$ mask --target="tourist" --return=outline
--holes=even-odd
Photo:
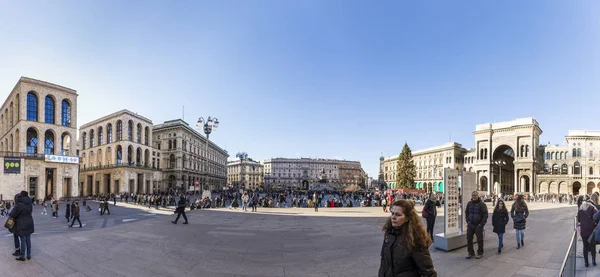
[[[43,200],[42,205],[43,210],[42,210],[41,214],[43,215],[47,215],[47,204],[46,200]]]
[[[25,254],[27,254],[27,260],[31,259],[31,234],[34,233],[34,223],[33,219],[32,214],[33,207],[31,198],[29,198],[27,191],[22,191],[19,198],[16,200],[16,204],[14,208],[11,212],[9,216],[15,219],[15,225],[13,228],[13,234],[20,238],[20,256],[15,260],[21,261],[25,261]]]
[[[258,196],[256,192],[254,192],[253,195],[251,202],[252,208],[252,212],[256,212],[257,210],[258,200]]]
[[[498,234],[498,253],[500,254],[503,247],[503,236],[505,232],[505,227],[509,221],[508,211],[503,200],[498,199],[495,207],[493,212],[492,219],[493,232]]]
[[[105,199],[104,197],[103,205],[104,203],[103,207],[103,211],[102,214],[107,213],[108,213],[109,216],[111,214],[109,208],[108,197],[106,197]]]
[[[419,217],[414,209],[414,202],[407,200],[399,200],[392,203],[390,210],[391,214],[382,229],[384,233],[384,240],[381,252],[381,259],[378,277],[409,276],[426,276],[433,277],[437,276],[428,248],[433,243],[421,222]]]
[[[78,204],[78,202],[74,202],[72,206],[72,211],[73,219],[70,226],[68,227],[73,227],[76,219],[79,224],[79,228],[82,228],[82,225],[80,219],[80,208]]]
[[[71,212],[71,205],[69,201],[70,200],[67,200],[66,207],[66,212],[65,216],[67,220],[67,224],[68,223],[70,222]]]
[[[382,199],[384,200],[381,200],[381,204],[383,208],[383,212],[386,213],[387,213],[387,203],[386,199]]]
[[[247,191],[245,191],[241,198],[242,202],[242,209],[243,211],[247,211],[248,201],[249,203],[249,196]]]
[[[52,211],[53,218],[57,218],[58,216],[58,209],[59,209],[57,200],[54,200],[52,203],[51,207]]]
[[[527,204],[523,201],[523,195],[518,195],[517,200],[513,204],[511,210],[511,216],[513,220],[514,228],[516,230],[517,250],[524,246],[524,231],[526,228],[526,219],[529,215]]]
[[[175,221],[172,221],[173,224],[177,224],[177,222],[181,215],[183,217],[185,221],[183,224],[188,224],[188,220],[186,214],[185,215],[186,201],[182,194],[178,203],[178,207],[176,209],[175,213],[177,213],[177,217],[176,217]]]
[[[465,211],[465,216],[467,224],[467,244],[468,254],[467,259],[470,259],[475,256],[476,259],[481,259],[483,255],[484,251],[483,230],[488,218],[488,212],[486,204],[481,200],[478,192],[473,190],[472,195],[472,200],[468,202]],[[474,252],[473,241],[473,236],[476,235],[478,246],[477,253],[476,257]]]
[[[434,240],[434,236],[433,232],[436,216],[437,218],[437,207],[441,206],[439,202],[440,201],[435,200],[434,194],[430,193],[429,197],[425,203],[425,204],[423,208],[427,224],[427,231],[430,236],[431,239]]]
[[[595,243],[591,244],[589,240],[590,236],[593,235],[593,231],[595,227],[595,222],[593,219],[594,215],[598,210],[594,206],[592,202],[588,201],[583,201],[578,211],[577,218],[580,228],[580,235],[583,242],[583,253],[584,257],[585,267],[589,267],[588,253],[591,252],[592,260],[592,264],[596,267],[596,248]]]
[[[319,203],[320,203],[319,197],[316,192],[313,195],[313,205],[316,213],[317,212],[318,212]]]

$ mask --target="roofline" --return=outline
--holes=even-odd
[[[155,125],[152,126],[152,130],[153,134],[163,129],[170,128],[175,128],[179,126],[181,126],[189,131],[199,137],[201,141],[206,142],[207,138],[200,133],[196,130],[190,127],[188,123],[181,119],[173,119],[175,120],[170,120],[166,121],[163,123]],[[209,140],[210,145],[211,145],[218,149],[224,153],[225,153],[228,158],[229,156],[228,151],[224,149],[212,141]],[[166,124],[176,124],[174,125],[166,126],[168,125]]]
[[[109,118],[114,117],[118,115],[127,114],[129,115],[145,121],[151,125],[153,124],[151,120],[145,117],[131,111],[127,109],[123,109],[123,110],[118,111],[102,117],[82,125],[78,128],[83,129],[84,129],[92,125],[94,125],[101,122],[106,120]]]
[[[21,82],[25,83],[29,83],[31,84],[45,86],[53,88],[59,90],[77,95],[78,95],[76,90],[62,86],[52,83],[27,77],[22,76],[17,83],[13,89],[14,92],[14,90]]]

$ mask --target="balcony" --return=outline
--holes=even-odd
[[[18,152],[0,151],[0,157],[14,157],[30,159],[45,160],[45,154],[41,153],[33,154],[35,153]]]
[[[92,171],[99,170],[117,168],[132,168],[150,170],[162,170],[156,167],[148,166],[141,164],[136,164],[118,163],[116,164],[104,165],[98,166],[94,166],[90,167],[86,166],[81,166],[80,168],[80,172]]]

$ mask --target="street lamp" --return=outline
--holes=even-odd
[[[206,135],[205,161],[205,168],[206,182],[208,182],[208,162],[209,154],[208,156],[209,135],[211,134],[212,130],[217,128],[219,124],[218,118],[214,118],[214,119],[209,116],[207,120],[205,121],[203,117],[198,118],[197,126],[196,126],[198,131],[199,131],[203,130]],[[202,183],[201,190],[201,196],[203,193],[204,183],[203,185]]]
[[[502,186],[501,182],[502,182],[501,176],[502,168],[507,165],[505,160],[497,160],[493,162],[498,166],[499,170],[499,179],[498,186],[496,186],[495,191],[494,191],[496,195],[500,194],[498,192],[499,188],[497,188]]]

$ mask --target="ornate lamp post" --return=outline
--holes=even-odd
[[[205,166],[206,182],[208,182],[208,160],[209,156],[208,154],[209,136],[212,132],[214,127],[215,130],[218,127],[219,123],[218,119],[214,117],[214,119],[209,116],[207,120],[205,121],[203,117],[198,118],[197,126],[196,126],[198,131],[199,131],[203,130],[206,135],[206,139],[207,139],[206,143],[205,154]],[[203,194],[204,184],[202,184],[201,189],[201,195]]]
[[[494,165],[495,164],[498,166],[499,170],[499,178],[498,185],[494,184],[495,188],[493,191],[496,195],[499,195],[499,192],[502,185],[501,172],[502,174],[502,168],[507,165],[505,161],[501,159],[499,160],[494,161]]]

